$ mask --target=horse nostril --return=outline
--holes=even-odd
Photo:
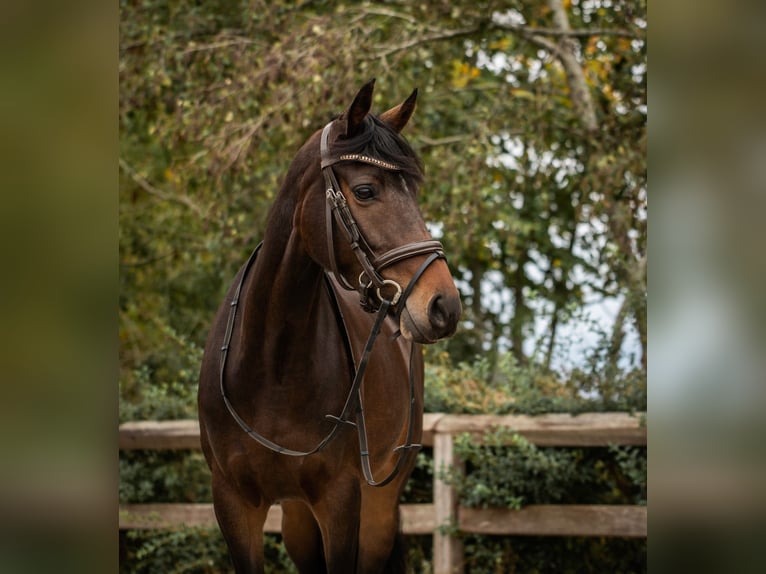
[[[429,309],[429,318],[433,326],[439,329],[444,329],[447,322],[446,312],[442,303],[442,298],[439,294],[432,298]]]
[[[454,306],[451,301],[437,294],[431,300],[429,307],[429,317],[432,327],[442,335],[446,332],[453,330],[457,322],[459,315],[459,311],[455,311]]]

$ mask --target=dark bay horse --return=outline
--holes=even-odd
[[[283,511],[282,534],[286,549],[301,573],[356,573],[405,572],[399,529],[398,498],[413,467],[422,434],[423,366],[420,346],[454,334],[462,307],[439,242],[430,238],[415,199],[423,174],[420,161],[400,133],[414,111],[417,90],[401,104],[377,116],[370,113],[374,81],[363,86],[345,112],[316,133],[297,152],[270,212],[263,242],[238,273],[214,320],[202,363],[198,398],[202,448],[211,470],[215,512],[237,573],[263,573],[263,525],[270,505],[280,503]]]

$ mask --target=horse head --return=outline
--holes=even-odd
[[[377,116],[370,112],[374,85],[373,80],[362,87],[346,111],[311,138],[298,155],[308,164],[302,179],[303,188],[294,221],[305,249],[318,264],[335,275],[341,286],[360,291],[363,305],[370,310],[377,308],[382,300],[387,300],[405,338],[420,343],[429,343],[454,334],[461,312],[460,298],[439,243],[431,238],[417,204],[417,194],[423,178],[422,162],[400,133],[412,115],[416,105],[417,89],[399,105]]]

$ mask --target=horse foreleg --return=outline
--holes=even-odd
[[[228,547],[230,556],[237,574],[264,574],[263,528],[270,505],[264,501],[258,506],[252,505],[240,495],[223,479],[217,477],[214,473],[212,484],[214,507],[217,520]]]
[[[283,512],[282,525],[282,535],[286,550],[301,574],[327,574],[323,550],[321,531],[309,507],[301,501],[293,500],[286,500],[281,503]]]
[[[404,574],[406,568],[404,546],[399,527],[400,520],[398,502],[400,489],[391,485],[381,488],[370,487],[365,485],[362,492],[362,501],[359,543],[359,574]]]
[[[329,485],[328,492],[312,506],[313,513],[317,520],[321,533],[327,572],[331,574],[356,574],[357,570],[358,545],[359,539],[359,515],[361,502],[360,487],[356,477],[350,477],[346,479],[336,479]]]

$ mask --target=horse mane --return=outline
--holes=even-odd
[[[373,114],[368,114],[365,118],[359,131],[351,137],[338,139],[330,145],[331,154],[335,157],[345,154],[361,154],[388,162],[398,166],[408,188],[416,190],[422,182],[424,175],[424,170],[422,162],[409,144],[406,139]]]
[[[311,141],[320,138],[315,134],[304,143],[290,164],[267,217],[264,240],[275,246],[276,251],[281,253],[284,249],[293,227],[293,218],[299,199],[302,180],[307,177],[315,177],[318,182],[321,177],[317,144],[316,161],[310,152],[312,148]]]

